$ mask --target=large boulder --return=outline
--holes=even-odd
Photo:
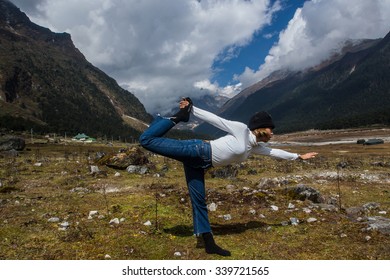
[[[139,166],[140,165],[145,165],[149,163],[148,157],[146,155],[139,147],[125,149],[116,154],[110,155],[105,155],[98,160],[97,163],[103,165],[116,169],[125,170],[128,166],[133,165]]]
[[[390,219],[385,217],[379,216],[375,216],[373,217],[367,217],[367,222],[365,223],[369,226],[366,229],[367,231],[376,230],[384,234],[390,235]]]
[[[0,140],[0,151],[8,151],[13,150],[20,151],[24,150],[25,146],[25,141],[23,138],[17,137],[7,136],[9,137],[1,137]]]
[[[305,201],[306,199],[311,201],[314,203],[323,203],[325,200],[319,191],[311,187],[304,185],[300,184],[298,185],[293,187],[289,187],[285,188],[284,192],[292,198],[293,199]]]

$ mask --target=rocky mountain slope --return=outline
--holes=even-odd
[[[120,87],[117,82],[87,61],[83,55],[74,45],[69,34],[65,33],[53,33],[48,29],[32,23],[27,16],[11,3],[5,0],[0,0],[0,127],[15,130],[28,130],[33,129],[38,132],[74,133],[83,132],[97,137],[101,136],[114,137],[137,136],[145,126],[142,122],[149,122],[152,118],[146,111],[143,105],[134,95]]]
[[[241,121],[246,123],[256,111],[267,110],[273,117],[277,127],[276,132],[284,132],[299,131],[311,129],[332,129],[368,126],[375,124],[390,125],[390,33],[385,38],[378,40],[362,40],[360,44],[350,45],[338,56],[333,57],[319,65],[303,72],[278,71],[262,81],[244,90],[234,98],[228,101],[222,108],[219,115],[228,119]],[[210,134],[214,136],[223,134],[205,123],[196,129],[197,132]]]

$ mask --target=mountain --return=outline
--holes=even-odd
[[[143,105],[134,95],[120,87],[114,79],[110,77],[87,61],[83,55],[74,45],[69,34],[65,33],[53,33],[48,29],[37,25],[31,22],[28,17],[13,4],[6,0],[0,0],[0,127],[15,130],[28,130],[33,129],[37,132],[75,133],[84,132],[92,136],[123,137],[138,136],[145,127],[144,122],[149,122],[152,118],[146,111]]]
[[[219,95],[213,96],[215,95],[209,95],[208,94],[201,96],[192,98],[193,101],[196,106],[203,109],[214,113],[219,111],[222,106],[229,100],[229,98],[225,96]]]
[[[279,71],[252,86],[245,89],[235,97],[227,102],[218,113],[222,117],[247,123],[249,119],[255,112],[264,110],[269,112],[273,117],[276,127],[275,132],[280,133],[313,129],[335,129],[375,125],[390,125],[390,32],[385,38],[376,40],[361,40],[359,44],[349,42],[339,55],[335,55],[315,67],[302,72]],[[207,124],[203,124],[195,129],[196,132],[208,134],[216,137],[223,134]]]

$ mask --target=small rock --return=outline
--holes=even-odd
[[[59,226],[58,230],[62,230],[64,231],[68,229],[70,225],[69,222],[65,221],[63,222],[59,225]]]
[[[288,209],[294,209],[295,207],[295,205],[291,203],[288,204]]]
[[[145,166],[142,166],[139,171],[139,174],[143,175],[144,174],[148,173],[149,172],[149,168]]]
[[[299,224],[299,220],[296,218],[290,218],[291,225],[296,226]]]
[[[386,215],[388,213],[385,211],[379,211],[378,214],[382,215]]]
[[[313,217],[309,218],[307,220],[308,223],[312,223],[317,221],[317,219]]]
[[[118,218],[113,218],[115,219],[111,219],[109,223],[111,225],[118,225],[120,222]]]
[[[120,177],[122,175],[118,172],[117,171],[114,175],[114,177]]]
[[[257,187],[260,189],[268,189],[276,187],[280,187],[280,182],[278,178],[262,178],[259,183]]]
[[[347,236],[347,235],[343,233],[339,236],[342,238],[346,238]]]
[[[133,165],[129,165],[126,169],[127,172],[133,174],[133,173],[137,173],[142,175],[148,173],[149,170],[148,167],[144,166]]]
[[[126,169],[127,172],[130,173],[134,173],[138,172],[139,168],[138,166],[133,165],[129,165]]]
[[[370,236],[366,236],[365,239],[367,241],[368,241],[372,238]]]
[[[319,207],[321,210],[331,212],[337,212],[338,210],[339,209],[335,206],[330,204],[322,204],[324,203],[320,204],[322,203],[318,204],[317,203],[316,207]]]
[[[181,257],[182,256],[181,252],[175,252],[174,255],[176,257]]]
[[[103,152],[97,152],[95,155],[95,160],[98,160],[104,157],[105,155],[105,153]]]
[[[107,259],[111,259],[111,256],[107,254],[106,254],[104,258],[107,260]]]
[[[52,217],[48,219],[48,222],[57,223],[61,220],[57,217]]]
[[[256,210],[252,209],[248,212],[252,215],[255,215],[256,214]]]
[[[367,231],[375,231],[377,230],[384,234],[390,235],[390,219],[381,216],[378,216],[374,217],[367,217],[367,220],[368,228],[364,229]]]
[[[223,214],[223,219],[227,221],[227,220],[231,220],[232,218],[230,214],[225,214],[224,216]]]
[[[71,188],[70,192],[79,193],[89,193],[90,191],[89,189],[82,187],[76,187],[72,189]]]
[[[92,211],[90,211],[89,214],[88,219],[93,219],[93,217],[99,214],[98,211],[94,210]]]
[[[377,210],[380,206],[380,204],[375,202],[370,202],[365,204],[364,203],[363,208],[365,208],[367,210]]]
[[[274,211],[278,211],[279,209],[280,208],[274,205],[271,205],[271,209]]]
[[[362,207],[350,207],[346,209],[347,216],[348,215],[354,217],[356,217],[363,214],[365,211],[366,210]]]
[[[90,173],[93,174],[99,173],[100,171],[98,167],[99,166],[90,166]]]
[[[121,224],[123,222],[127,219],[124,218],[122,218],[119,220]]]
[[[217,206],[214,202],[212,203],[211,203],[207,206],[208,210],[212,212],[216,211],[217,207]]]
[[[42,165],[42,163],[40,162],[38,162],[34,164],[34,166],[39,167],[43,166]]]
[[[147,226],[151,226],[153,224],[149,221],[150,220],[146,221],[143,225]]]
[[[266,219],[266,216],[262,214],[260,214],[259,217],[264,219],[265,217]]]
[[[312,212],[312,210],[308,208],[304,208],[302,209],[303,211],[304,212],[308,214]]]

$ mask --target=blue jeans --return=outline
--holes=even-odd
[[[199,234],[211,231],[207,210],[204,174],[206,169],[212,166],[211,155],[211,144],[202,140],[180,140],[161,137],[165,134],[176,124],[169,119],[158,117],[151,123],[149,128],[140,136],[140,144],[146,149],[153,152],[179,161],[183,163],[188,188],[191,201],[193,216],[194,233]]]

